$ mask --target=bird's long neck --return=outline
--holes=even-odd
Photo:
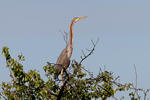
[[[70,27],[70,32],[69,41],[67,45],[67,49],[68,53],[67,54],[69,58],[71,57],[73,48],[73,29],[74,21],[72,21]]]
[[[72,48],[73,45],[73,29],[74,21],[72,21],[70,27],[70,36],[69,43]]]

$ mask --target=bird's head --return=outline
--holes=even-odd
[[[74,23],[82,19],[87,18],[86,16],[84,17],[77,17],[73,18],[73,21]]]

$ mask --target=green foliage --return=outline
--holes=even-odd
[[[76,100],[90,100],[93,98],[97,99],[100,98],[103,100],[105,100],[110,97],[114,98],[115,94],[119,91],[125,91],[131,89],[132,84],[124,84],[124,85],[117,82],[117,78],[114,76],[112,72],[106,71],[102,71],[95,77],[89,72],[86,70],[82,70],[85,68],[82,65],[75,61],[71,64],[71,70],[69,71],[65,71],[64,77],[63,80],[54,80],[54,74],[56,73],[55,69],[53,65],[49,63],[42,68],[45,72],[45,76],[47,77],[47,81],[44,81],[40,76],[39,72],[35,70],[31,70],[28,72],[24,72],[22,63],[20,62],[25,60],[25,59],[23,55],[18,55],[18,60],[11,57],[7,47],[3,47],[2,53],[6,59],[6,62],[7,66],[10,70],[10,74],[11,80],[10,82],[2,82],[1,87],[2,90],[0,94],[0,100],[2,98],[10,100],[62,100],[71,100],[69,99]],[[132,92],[128,95],[131,97],[131,100],[138,100],[134,92]],[[61,83],[63,82],[64,84]]]
[[[130,93],[129,94],[129,95],[131,99],[132,100],[138,100],[140,99],[136,98],[134,93],[132,92]]]
[[[11,58],[10,55],[9,50],[8,52],[9,48],[5,46],[4,45],[2,52],[2,53],[5,57],[7,61],[8,60]]]

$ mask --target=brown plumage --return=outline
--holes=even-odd
[[[71,25],[70,25],[70,36],[69,36],[69,41],[66,47],[61,53],[60,56],[58,57],[57,62],[56,62],[55,69],[56,69],[56,72],[54,76],[55,79],[57,79],[60,73],[62,74],[61,76],[61,79],[63,77],[63,72],[61,73],[61,71],[63,71],[64,68],[67,69],[69,66],[70,65],[70,59],[72,54],[72,50],[73,50],[73,26],[75,22],[77,22],[78,20],[83,19],[88,17],[75,17],[75,18],[73,18],[72,22],[71,22]]]

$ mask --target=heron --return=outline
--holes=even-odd
[[[67,44],[66,48],[64,48],[58,58],[56,63],[55,68],[56,71],[54,75],[54,79],[58,79],[59,74],[62,80],[63,78],[63,74],[64,70],[68,68],[70,64],[70,59],[72,54],[73,48],[73,25],[78,21],[82,19],[86,18],[88,17],[76,17],[72,19],[70,26],[70,35],[69,33],[70,37],[69,35],[69,40]]]

